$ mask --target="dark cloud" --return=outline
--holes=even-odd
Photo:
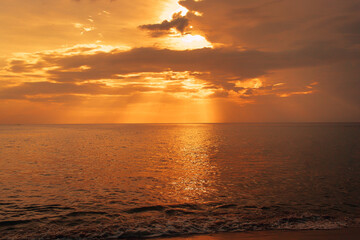
[[[36,69],[40,69],[44,66],[41,61],[39,61],[36,63],[28,63],[27,61],[23,60],[13,60],[11,61],[10,62],[9,67],[8,67],[11,72],[18,73],[31,72],[35,70]]]
[[[44,69],[49,79],[58,82],[83,82],[91,80],[110,79],[117,79],[121,81],[122,77],[118,75],[136,73],[174,71],[179,72],[188,71],[196,74],[198,72],[207,73],[207,76],[199,76],[210,83],[220,85],[228,89],[234,86],[229,81],[239,80],[258,77],[275,70],[296,68],[313,67],[339,62],[350,61],[360,58],[360,51],[338,48],[334,46],[323,44],[318,44],[299,49],[275,52],[252,50],[243,51],[230,48],[218,48],[214,49],[208,48],[192,50],[178,51],[166,49],[148,48],[136,48],[128,51],[108,52],[99,52],[91,55],[87,54],[83,54],[68,56],[53,54],[43,55],[39,60],[45,67],[53,66],[57,69],[48,70]],[[10,71],[16,67],[18,74],[18,69],[26,69],[26,73],[33,67],[34,71],[39,70],[39,63],[32,64],[22,61],[17,61],[15,66],[13,63]],[[87,68],[81,69],[84,65]]]
[[[280,51],[274,52],[254,50],[237,50],[233,48],[209,48],[190,50],[175,50],[152,48],[137,48],[125,51],[98,52],[91,54],[87,52],[69,55],[64,55],[55,52],[38,54],[38,61],[30,62],[23,60],[10,62],[12,67],[6,68],[11,71],[16,67],[14,73],[19,74],[31,75],[31,71],[43,71],[46,78],[49,82],[26,82],[16,86],[5,86],[0,89],[0,99],[24,99],[32,101],[58,102],[62,100],[67,101],[65,95],[81,97],[83,99],[90,95],[129,96],[136,93],[156,92],[169,93],[196,93],[202,89],[214,91],[209,98],[225,98],[229,96],[229,91],[238,92],[242,99],[262,100],[261,96],[270,94],[280,96],[284,95],[289,96],[313,91],[306,86],[315,81],[328,81],[327,85],[344,89],[340,92],[342,97],[358,101],[354,94],[346,94],[346,89],[351,86],[345,86],[341,83],[348,82],[334,77],[326,79],[318,74],[315,69],[330,66],[347,65],[347,62],[360,61],[360,52],[352,49],[338,48],[334,46],[325,44],[318,44],[295,50]],[[246,81],[250,79],[270,75],[274,72],[285,71],[293,71],[293,75],[289,76],[275,75],[274,80],[266,85],[255,88],[239,86],[234,81]],[[186,89],[182,83],[190,78],[203,80],[203,85],[197,89]],[[169,81],[164,88],[149,84],[149,78],[156,82]],[[348,68],[354,75],[348,74],[351,81],[357,81],[355,70]],[[111,80],[118,85],[107,85],[100,82],[104,80]],[[283,82],[288,86],[274,88],[276,82]],[[312,69],[311,73],[304,77],[304,69]],[[25,69],[22,74],[18,69]]]
[[[360,10],[358,0],[309,0],[295,1],[273,0],[247,0],[243,1],[233,0],[206,0],[202,1],[184,0],[179,3],[190,10],[190,12],[197,11],[203,13],[201,17],[193,14],[188,14],[189,20],[194,27],[201,30],[210,42],[226,44],[249,48],[274,50],[296,48],[319,42],[330,42],[339,46],[350,43],[346,39],[356,39],[357,31],[356,25],[360,20]]]
[[[189,21],[186,16],[182,16],[180,11],[177,13],[173,14],[172,18],[170,21],[166,20],[158,24],[152,24],[140,25],[139,28],[141,29],[150,31],[152,36],[155,37],[159,37],[163,35],[168,34],[170,29],[176,29],[179,33],[184,33],[189,24]]]

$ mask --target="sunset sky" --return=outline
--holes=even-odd
[[[241,122],[360,121],[360,0],[182,0],[58,0],[1,0],[0,8],[0,123],[94,123]]]

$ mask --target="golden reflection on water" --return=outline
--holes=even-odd
[[[21,234],[20,239],[37,239],[42,238],[55,239],[57,235],[43,235],[51,231],[72,238],[80,238],[81,230],[86,232],[93,231],[102,239],[105,233],[110,235],[119,233],[119,225],[130,237],[145,233],[171,235],[224,231],[238,231],[274,228],[293,228],[333,226],[343,226],[343,218],[352,219],[357,218],[359,171],[359,128],[348,125],[320,125],[316,124],[296,125],[190,124],[131,125],[94,125],[0,126],[0,217],[0,222],[5,228],[0,229],[0,237],[9,234]],[[8,231],[8,227],[18,227],[19,231]],[[8,223],[17,225],[7,227]],[[349,205],[342,203],[349,200]],[[319,215],[320,210],[325,216]]]
[[[215,182],[216,179],[217,167],[211,162],[210,157],[214,150],[213,143],[211,139],[212,133],[212,126],[208,125],[203,125],[200,127],[197,125],[189,125],[188,127],[176,129],[178,132],[177,137],[172,144],[172,146],[176,154],[174,160],[169,162],[171,171],[166,172],[173,175],[168,177],[174,180],[170,182],[172,190],[176,192],[177,200],[188,200],[192,199],[203,200],[203,195],[210,194],[215,190],[212,186]]]

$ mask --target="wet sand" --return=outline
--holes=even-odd
[[[291,231],[258,231],[250,232],[228,233],[224,233],[204,235],[198,235],[182,237],[165,238],[161,238],[161,240],[319,240],[356,240],[360,239],[360,228],[348,228],[350,229],[332,230],[313,230]]]

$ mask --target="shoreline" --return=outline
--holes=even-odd
[[[360,228],[356,227],[357,228],[349,228],[329,230],[280,230],[258,231],[239,232],[229,233],[219,233],[209,234],[201,235],[203,234],[185,236],[171,237],[155,238],[155,240],[276,240],[274,239],[283,240],[315,240],[320,239],[335,240],[342,239],[351,240],[355,240],[359,239],[360,233]]]

